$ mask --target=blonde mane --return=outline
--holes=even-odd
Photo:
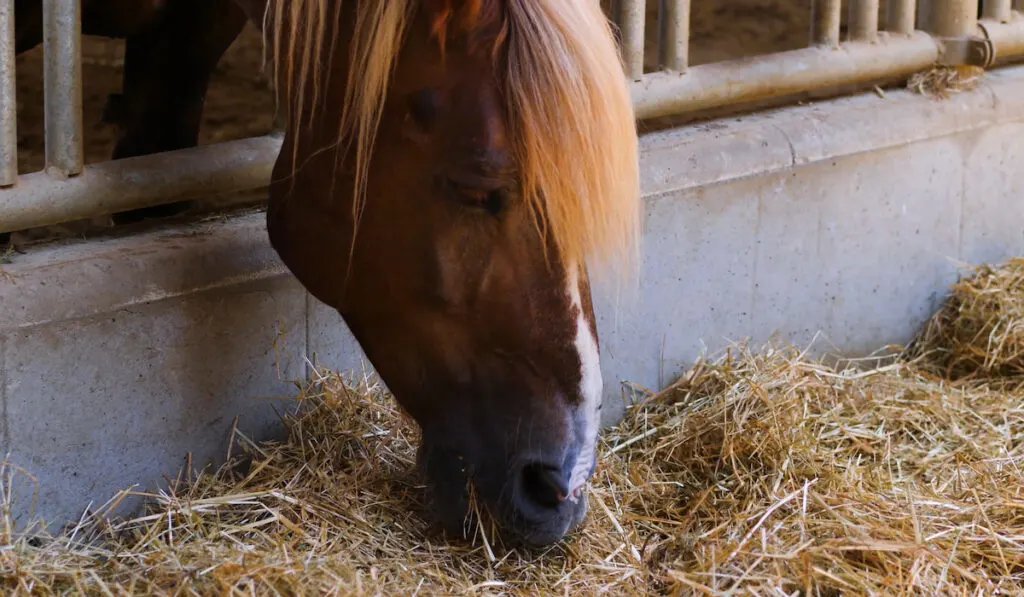
[[[531,205],[542,238],[551,239],[565,265],[633,265],[638,251],[640,212],[637,131],[631,98],[611,26],[596,0],[464,0],[468,14],[479,14],[483,3],[492,7],[503,19],[501,43],[509,122],[521,171],[524,197]],[[341,111],[338,147],[344,154],[354,149],[357,178],[353,207],[357,221],[365,201],[364,192],[374,141],[393,70],[407,30],[422,3],[451,7],[451,0],[350,0],[358,3],[350,48],[347,87]],[[330,71],[323,56],[331,56],[340,30],[341,0],[269,0],[265,25],[279,95],[289,130],[295,132],[312,122],[311,106],[316,106]]]

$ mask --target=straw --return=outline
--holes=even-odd
[[[728,591],[756,595],[1021,594],[1024,587],[1024,390],[992,382],[996,375],[1018,375],[1013,330],[1021,326],[1020,259],[999,268],[981,269],[977,280],[958,283],[948,305],[925,328],[915,350],[888,357],[873,370],[812,360],[795,348],[773,343],[754,350],[741,344],[696,365],[663,392],[649,393],[628,409],[621,424],[604,432],[585,525],[556,546],[530,552],[505,549],[484,522],[468,526],[466,540],[443,539],[428,522],[423,485],[413,468],[418,433],[388,395],[370,379],[353,380],[321,370],[297,397],[296,411],[286,417],[287,440],[256,445],[237,433],[232,462],[213,472],[185,474],[167,489],[148,493],[149,509],[125,520],[97,512],[57,536],[17,532],[6,508],[0,540],[0,590],[9,595],[565,595],[718,594]],[[935,372],[972,370],[973,380],[953,383]],[[2,495],[21,477],[9,466],[0,477]],[[935,352],[959,356],[929,359]]]

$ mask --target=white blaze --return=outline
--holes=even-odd
[[[582,400],[580,413],[583,419],[584,437],[577,460],[572,470],[569,484],[571,500],[577,501],[582,487],[594,464],[596,446],[600,423],[600,410],[602,399],[603,385],[597,341],[585,317],[580,293],[578,272],[575,267],[570,267],[568,274],[568,294],[576,315],[576,333],[574,342],[581,364],[581,378],[579,390]]]

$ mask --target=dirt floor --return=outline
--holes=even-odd
[[[201,132],[201,144],[207,144],[269,133],[273,116],[273,97],[261,72],[262,43],[259,33],[249,26],[228,51],[217,68],[207,98]],[[102,123],[101,117],[108,94],[120,92],[124,41],[87,36],[82,42],[83,66],[83,105],[86,163],[108,160],[114,147],[115,126]],[[41,46],[17,58],[18,101],[19,171],[24,173],[37,171],[43,167],[44,133],[43,55]]]
[[[809,22],[810,0],[694,0],[691,23],[691,61],[693,65],[798,48],[806,45]],[[214,75],[207,98],[201,132],[201,145],[264,134],[270,131],[273,114],[273,97],[261,70],[262,42],[259,33],[250,25],[224,56]],[[108,94],[118,92],[121,87],[123,41],[90,37],[83,39],[83,104],[85,124],[84,139],[87,164],[110,159],[116,129],[100,120]],[[42,168],[44,147],[42,63],[42,47],[37,48],[17,58],[19,172],[35,172]],[[654,66],[657,60],[657,22],[652,20],[647,29],[648,63]],[[77,236],[85,231],[81,225],[60,228]],[[88,230],[102,227],[105,219],[100,218],[87,225]],[[649,4],[655,8],[658,2],[650,0]],[[28,242],[28,236],[21,235],[22,240]],[[656,19],[656,8],[651,17]]]

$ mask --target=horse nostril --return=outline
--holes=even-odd
[[[522,470],[522,486],[524,497],[537,505],[547,508],[555,508],[567,499],[569,491],[567,481],[559,468],[549,466],[542,464],[536,463],[526,465]]]

